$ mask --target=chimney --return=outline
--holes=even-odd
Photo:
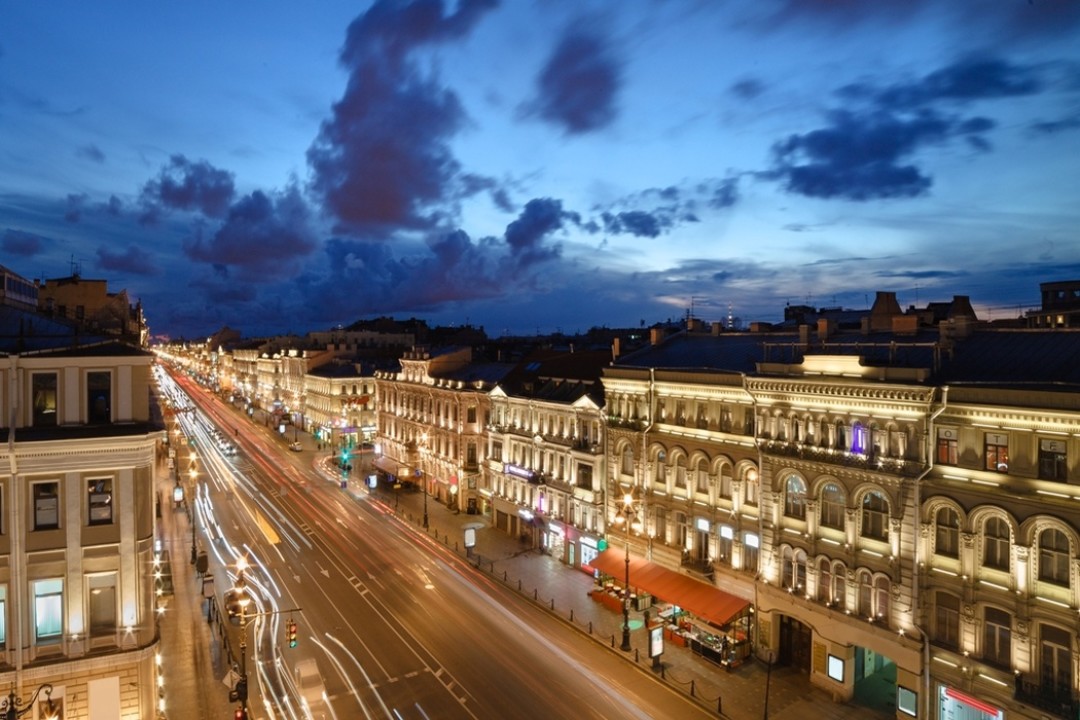
[[[869,330],[873,331],[890,330],[892,325],[892,318],[897,315],[901,315],[902,311],[897,301],[895,292],[883,291],[878,291],[873,305],[870,312],[870,319]]]
[[[619,358],[621,354],[621,338],[615,337],[612,343],[612,359],[615,360]]]
[[[832,336],[835,331],[835,321],[828,318],[819,318],[817,322],[817,330],[819,339],[824,339]]]
[[[655,346],[661,343],[665,339],[666,333],[665,328],[655,327],[650,329],[650,344]]]
[[[804,352],[809,348],[810,342],[810,326],[806,324],[800,324],[798,328],[799,332],[799,343],[800,347]]]

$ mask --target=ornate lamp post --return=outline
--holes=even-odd
[[[40,693],[45,692],[45,703],[44,714],[40,716],[45,720],[53,720],[57,717],[55,708],[51,696],[53,688],[51,684],[46,683],[39,686],[28,701],[24,705],[16,695],[13,687],[6,698],[0,700],[0,714],[4,720],[16,720],[30,712],[34,707]]]
[[[235,698],[240,704],[236,717],[240,720],[247,720],[248,716],[248,681],[246,665],[246,641],[247,607],[251,602],[251,598],[246,587],[244,573],[248,565],[246,557],[242,556],[237,561],[238,574],[235,589],[237,593],[237,600],[240,610],[240,676],[235,688]]]
[[[637,531],[641,529],[640,515],[641,511],[635,488],[625,494],[614,519],[615,524],[625,529],[625,575],[623,605],[623,631],[621,649],[626,652],[631,649],[629,620],[630,598],[630,563],[629,540],[631,528]]]
[[[192,510],[191,517],[191,545],[190,564],[195,565],[197,557],[196,536],[197,508],[197,481],[198,471],[195,465],[195,457],[193,455],[189,473],[192,483],[192,501],[191,506]]]

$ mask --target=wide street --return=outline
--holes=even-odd
[[[175,415],[196,438],[193,461],[181,451],[175,461],[182,480],[198,479],[197,545],[208,551],[218,602],[235,581],[240,556],[249,563],[243,579],[256,597],[247,611],[246,668],[249,679],[251,717],[303,717],[294,670],[302,659],[314,659],[325,690],[325,703],[313,702],[312,717],[462,718],[565,717],[591,718],[714,717],[697,705],[622,662],[613,662],[607,651],[478,571],[443,545],[388,516],[382,506],[341,490],[339,472],[328,461],[328,454],[290,453],[274,429],[238,420],[237,411],[184,378],[179,382],[200,408]],[[213,436],[197,437],[206,428],[193,421],[200,415],[211,419],[240,451],[234,456],[221,455]],[[290,618],[297,623],[298,647],[287,646],[285,629]],[[241,641],[239,626],[229,625],[235,655]]]

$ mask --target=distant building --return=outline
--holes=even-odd
[[[147,347],[149,332],[142,310],[141,301],[131,305],[126,289],[113,293],[108,292],[106,280],[83,279],[78,273],[67,277],[48,279],[37,283],[38,299],[38,309],[47,315],[74,322],[81,332],[100,335],[119,336],[133,341],[141,347]]]
[[[1080,327],[1080,279],[1071,281],[1049,282],[1040,284],[1042,308],[1027,312],[1027,319],[1030,327],[1043,328],[1074,327]]]

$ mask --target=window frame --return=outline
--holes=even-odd
[[[935,456],[937,464],[955,466],[959,464],[958,439],[958,434],[956,428],[938,428],[937,444]]]
[[[1003,473],[1009,472],[1009,439],[1007,434],[986,432],[984,436],[984,461],[983,468],[988,471]]]
[[[32,427],[56,427],[59,423],[59,401],[60,397],[59,378],[59,373],[55,371],[36,371],[31,373],[31,386],[30,421]],[[39,387],[39,382],[52,378],[52,387]],[[47,410],[51,405],[51,411]]]
[[[1012,615],[1006,610],[992,606],[985,606],[983,610],[983,631],[981,655],[983,661],[1000,668],[1010,668],[1012,659],[1011,636]],[[991,614],[999,615],[992,619]]]
[[[988,568],[1007,571],[1011,566],[1012,529],[1008,522],[1002,517],[988,517],[983,524],[982,538],[983,542],[982,565]],[[988,534],[990,522],[994,522],[996,528],[998,523],[1005,529],[1005,536]],[[1000,562],[990,562],[990,555],[1002,557]]]
[[[1038,540],[1038,580],[1062,587],[1070,587],[1070,568],[1072,552],[1071,543],[1067,535],[1062,531],[1056,528],[1046,528],[1039,533]],[[1053,537],[1062,541],[1064,546],[1057,544],[1051,546],[1043,540],[1050,533],[1054,533]]]
[[[1038,459],[1038,475],[1039,479],[1057,482],[1068,482],[1067,443],[1063,440],[1044,438],[1039,438]]]
[[[56,480],[42,480],[32,482],[30,495],[33,509],[32,515],[33,521],[32,531],[49,531],[61,529],[60,494],[60,482]],[[47,505],[51,498],[54,506],[51,511],[54,515],[53,522],[42,522],[42,514],[46,513],[45,517],[46,521],[48,512]],[[46,494],[41,491],[47,486],[51,486],[53,490],[52,494]]]
[[[112,477],[87,478],[87,525],[94,526],[112,525],[114,521],[114,509],[115,489]],[[95,518],[95,509],[99,511]],[[108,499],[102,500],[103,497]]]
[[[64,633],[64,578],[39,578],[31,581],[33,602],[33,636],[35,645],[42,645],[57,644],[62,640]],[[48,614],[55,614],[59,622],[59,629],[42,634],[42,616]],[[54,608],[54,603],[59,606]]]
[[[935,538],[934,553],[943,557],[955,559],[959,558],[960,517],[956,510],[949,506],[942,506],[937,509],[934,516]],[[948,513],[948,519],[952,521],[952,524],[943,523],[942,518],[943,513]]]
[[[112,411],[113,373],[109,370],[87,370],[84,375],[86,403],[86,423],[93,425],[112,424]],[[95,386],[91,379],[104,377],[107,381],[104,387]],[[98,398],[103,396],[105,401],[104,408],[95,409]]]
[[[873,490],[865,493],[860,504],[861,514],[860,537],[886,542],[889,537],[889,512],[890,508],[888,500],[881,492]],[[874,507],[877,501],[881,502],[881,507]]]
[[[829,482],[822,487],[820,498],[821,502],[819,513],[819,521],[822,527],[838,530],[844,530],[846,518],[846,495],[841,487],[837,483]],[[830,499],[831,491],[835,491],[835,495],[840,500]],[[836,515],[837,520],[833,521],[832,515]]]
[[[807,491],[806,484],[798,475],[790,474],[785,481],[784,492],[784,517],[800,520],[806,520]]]

